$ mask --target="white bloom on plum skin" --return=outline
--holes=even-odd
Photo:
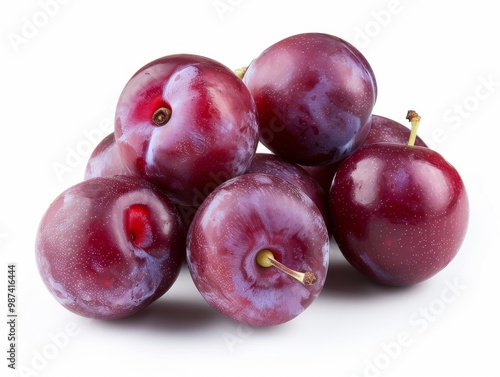
[[[276,325],[293,319],[305,310],[317,297],[325,281],[328,264],[329,242],[328,232],[322,215],[318,208],[308,196],[282,178],[260,173],[253,173],[234,178],[221,185],[207,198],[194,217],[188,236],[187,262],[193,279],[199,291],[210,305],[228,317],[246,324],[260,326]],[[255,259],[261,250],[271,250],[284,265],[297,271],[312,271],[318,280],[312,285],[302,284],[277,268],[260,267]]]

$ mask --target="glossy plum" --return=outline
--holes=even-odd
[[[53,201],[40,222],[36,239],[36,258],[39,271],[43,281],[56,300],[69,310],[82,316],[101,319],[115,319],[132,315],[162,296],[176,280],[185,257],[186,229],[173,203],[162,193],[149,183],[137,177],[128,176],[102,177],[86,180],[67,189]]]
[[[92,153],[88,161],[85,169],[84,178],[85,180],[97,177],[108,177],[116,175],[137,175],[137,173],[133,173],[129,167],[125,165],[116,145],[114,133],[112,133],[103,138],[103,139],[96,147]]]
[[[354,46],[335,36],[319,33],[304,33],[285,38],[266,49],[250,64],[243,77],[245,83],[256,102],[260,129],[260,141],[272,152],[302,165],[324,165],[334,163],[346,157],[362,143],[370,129],[371,121],[370,117],[377,97],[377,86],[373,71],[367,60]]]
[[[366,145],[376,143],[385,142],[404,145],[408,144],[411,132],[410,128],[392,119],[382,116],[373,114],[372,117],[372,122],[370,131],[367,136],[362,145]],[[417,135],[414,144],[416,146],[420,146],[427,147],[426,143]]]
[[[308,172],[298,165],[276,155],[265,153],[257,153],[251,163],[246,173],[261,173],[275,175],[285,180],[301,189],[304,193],[310,197],[320,210],[327,224],[329,223],[328,218],[328,205],[327,194],[318,183]]]
[[[456,169],[438,153],[428,148],[388,143],[378,143],[364,146],[355,152],[341,164],[335,176],[330,193],[330,209],[334,237],[342,253],[354,267],[376,281],[388,285],[404,286],[419,283],[438,273],[455,257],[465,237],[469,215],[468,198],[464,184]]]
[[[255,326],[269,326],[281,324],[294,318],[304,311],[318,296],[325,282],[328,264],[329,238],[325,223],[321,213],[311,199],[295,186],[276,176],[259,173],[241,175],[221,185],[207,198],[195,215],[188,234],[187,262],[192,278],[201,294],[210,305],[226,316],[236,321]],[[270,251],[278,261],[290,269],[315,276],[309,283],[301,283],[279,269],[258,264],[257,257],[263,251]]]
[[[318,166],[302,166],[318,183],[322,188],[324,192],[329,193],[333,179],[338,168],[343,160],[332,164]]]
[[[367,137],[362,144],[362,146],[375,143],[386,142],[398,144],[407,144],[411,133],[409,128],[400,123],[389,118],[373,114],[372,119],[371,127]],[[318,181],[325,192],[329,193],[331,185],[336,172],[342,161],[332,164],[321,166],[302,166],[308,172]],[[426,143],[417,135],[414,145],[427,147]]]
[[[180,54],[163,57],[151,62],[140,69],[125,85],[118,102],[115,121],[115,132],[117,145],[126,165],[146,179],[166,191],[176,203],[188,206],[199,206],[205,197],[221,183],[244,172],[250,163],[258,144],[258,129],[255,104],[247,88],[231,70],[217,61],[197,55]]]

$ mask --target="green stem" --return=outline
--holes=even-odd
[[[421,118],[418,114],[418,113],[412,110],[409,110],[406,119],[410,121],[411,123],[411,131],[408,143],[409,146],[414,146],[416,140],[418,128],[420,123]]]
[[[241,79],[243,79],[244,76],[248,68],[249,67],[244,67],[234,70],[234,73]]]

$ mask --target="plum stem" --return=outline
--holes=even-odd
[[[241,79],[243,79],[244,76],[248,68],[249,67],[241,67],[243,68],[239,68],[235,70],[234,69],[234,73]]]
[[[170,120],[172,113],[170,109],[165,107],[161,107],[154,112],[152,119],[153,123],[158,126],[162,126],[166,124]]]
[[[416,140],[418,128],[420,123],[421,118],[416,111],[412,110],[409,110],[406,119],[411,122],[411,131],[408,143],[409,146],[414,146]]]
[[[256,257],[256,261],[259,266],[266,268],[273,266],[305,285],[309,286],[315,283],[317,279],[315,274],[311,272],[300,272],[293,270],[276,260],[273,253],[269,250],[265,249],[259,252]]]

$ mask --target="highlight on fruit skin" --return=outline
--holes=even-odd
[[[446,267],[457,255],[466,236],[469,220],[469,200],[465,185],[458,171],[439,153],[429,148],[414,145],[420,118],[416,112],[410,110],[407,117],[412,123],[412,131],[408,144],[398,143],[374,143],[363,146],[342,163],[336,172],[330,191],[330,211],[334,238],[340,250],[349,263],[363,274],[377,282],[387,285],[406,286],[420,283],[432,277]]]
[[[341,38],[323,33],[302,33],[287,37],[270,46],[251,62],[244,73],[243,79],[256,103],[260,133],[260,142],[272,152],[298,164],[309,166],[332,164],[342,160],[360,146],[370,130],[372,112],[377,98],[378,90],[374,72],[368,61],[357,48]]]
[[[190,227],[187,240],[187,265],[195,285],[208,304],[222,314],[238,322],[252,326],[273,326],[288,322],[300,314],[316,300],[325,283],[329,260],[330,237],[323,217],[319,209],[309,197],[295,186],[277,176],[260,173],[250,173],[232,179],[221,185],[209,195],[195,215]]]
[[[65,308],[81,316],[98,319],[117,319],[131,316],[148,306],[166,293],[177,279],[185,259],[186,228],[176,207],[163,192],[139,177],[138,176],[99,177],[88,179],[68,188],[55,198],[42,217],[36,234],[35,255],[38,269],[43,282],[54,298]]]
[[[117,148],[125,164],[129,169],[168,193],[169,197],[178,205],[197,207],[216,186],[231,178],[242,174],[250,164],[258,144],[258,127],[255,103],[244,83],[226,65],[207,57],[190,54],[173,54],[156,59],[143,66],[131,77],[122,90],[116,108],[114,130]]]

